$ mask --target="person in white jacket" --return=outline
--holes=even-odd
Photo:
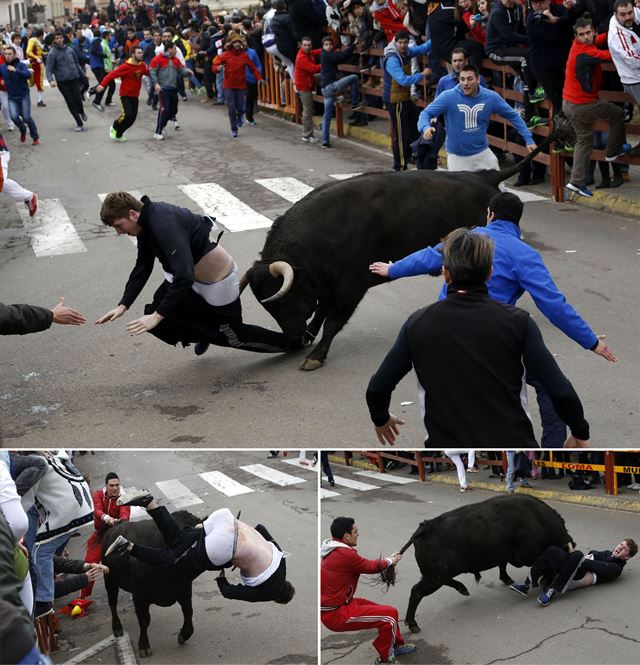
[[[631,0],[616,0],[614,4],[614,13],[610,20],[608,35],[608,45],[612,58],[625,91],[633,96],[636,102],[640,104],[640,9],[634,6]]]

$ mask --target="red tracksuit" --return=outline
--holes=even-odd
[[[91,534],[87,542],[87,550],[84,561],[88,563],[100,563],[101,559],[101,546],[102,536],[108,527],[103,518],[106,516],[126,521],[130,520],[130,506],[117,506],[117,497],[112,498],[106,495],[106,488],[97,491],[93,494],[94,510],[94,527],[95,531]],[[88,585],[81,590],[81,599],[91,595],[93,584],[91,580]]]
[[[360,574],[374,574],[386,569],[390,565],[387,559],[368,560],[360,556],[354,547],[349,546],[340,539],[332,539],[323,543],[321,569],[321,620],[324,626],[333,632],[342,632],[378,628],[378,637],[372,642],[382,661],[388,661],[392,647],[404,645],[404,640],[398,625],[398,612],[395,607],[378,604],[363,598],[354,597]]]

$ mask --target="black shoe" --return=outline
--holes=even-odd
[[[204,354],[208,349],[210,345],[210,343],[206,342],[197,342],[194,347],[194,351],[195,355],[200,356]]]
[[[39,100],[37,104],[38,107],[45,107],[47,106],[43,100]]]
[[[531,179],[529,184],[532,186],[543,184],[545,183],[545,178],[543,177],[537,178],[535,177]]]
[[[81,113],[80,116],[84,123],[88,121],[88,117],[87,117],[86,113]]]
[[[602,179],[601,183],[598,185],[596,185],[595,189],[606,189],[611,187],[611,183],[610,179]]]
[[[35,605],[34,614],[35,619],[37,619],[52,613],[54,612],[52,602],[46,602],[36,601]]]
[[[152,104],[152,107],[151,107],[153,111],[157,111],[157,104]]]
[[[335,486],[335,482],[332,478],[332,480],[329,480],[329,483],[331,487],[334,487]]]
[[[323,148],[331,148],[332,146],[330,142],[323,142],[322,145]]]
[[[268,457],[267,455],[267,459],[273,459],[278,457],[279,453],[279,451],[270,451]]]
[[[348,122],[350,126],[360,127],[367,126],[368,122],[363,120],[357,119],[353,121]]]
[[[119,535],[107,549],[103,556],[105,558],[111,554],[117,554],[122,555],[126,553],[129,545],[132,543],[123,536]]]
[[[145,507],[153,501],[153,497],[147,489],[142,489],[130,488],[127,492],[118,498],[117,505],[124,506],[134,506]]]

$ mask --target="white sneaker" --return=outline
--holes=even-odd
[[[153,137],[154,137],[155,140],[164,140],[164,138],[163,134],[154,133]]]
[[[304,137],[303,135],[302,139],[304,142],[311,143],[315,143],[319,142],[319,139],[314,136]]]

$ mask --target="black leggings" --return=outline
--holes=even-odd
[[[530,577],[532,584],[537,585],[541,577],[545,577],[551,580],[550,586],[556,590],[562,592],[569,581],[573,579],[581,579],[584,575],[586,571],[580,569],[580,565],[584,559],[582,551],[576,550],[570,554],[562,548],[555,546],[551,546],[538,558],[531,570]]]
[[[178,91],[174,88],[161,89],[161,90],[158,94],[159,106],[156,130],[156,134],[161,134],[166,126],[169,120],[175,119],[178,109]]]
[[[116,135],[119,139],[123,135],[125,131],[133,125],[137,117],[138,107],[138,97],[122,96],[120,97],[121,105],[121,115],[113,122],[113,127],[116,131]]]
[[[57,85],[78,127],[83,127],[82,113],[84,115],[84,109],[82,100],[81,83],[81,78],[70,80],[58,81]]]
[[[106,88],[107,97],[106,104],[110,104],[114,95],[116,87],[115,82],[111,81]],[[92,68],[92,71],[98,82],[99,85],[102,80],[106,75],[104,68]],[[101,105],[105,91],[104,89],[101,93],[96,93],[94,102]]]

